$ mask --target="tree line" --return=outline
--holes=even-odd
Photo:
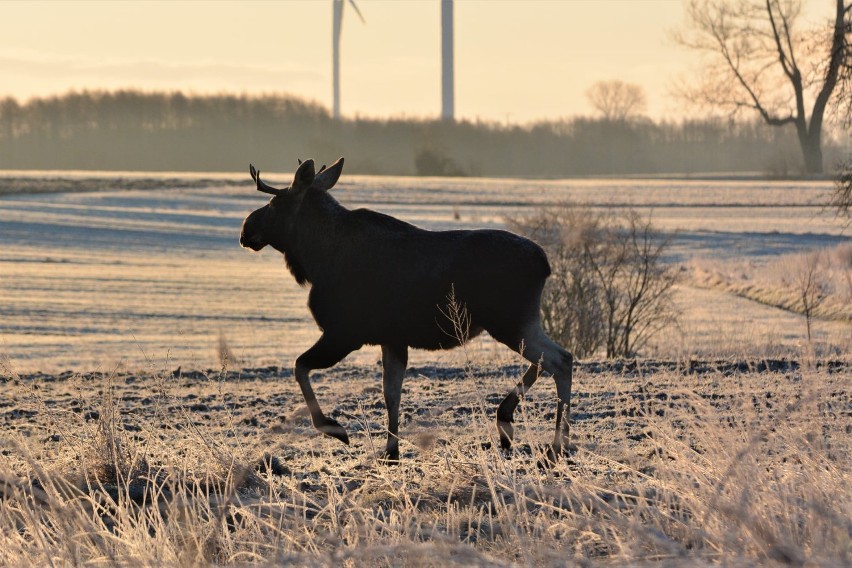
[[[334,120],[327,109],[319,104],[286,95],[193,95],[122,90],[112,92],[84,91],[20,102],[13,98],[0,99],[0,169],[52,169],[178,171],[242,171],[250,161],[281,170],[294,164],[297,157],[329,161],[344,154],[351,173],[402,175],[451,175],[557,177],[584,175],[687,174],[722,172],[755,172],[779,176],[797,175],[804,170],[794,127],[773,128],[757,121],[712,118],[676,121],[653,121],[643,117],[599,118],[580,117],[521,125],[479,121],[449,121],[403,118],[361,118]],[[830,168],[843,157],[840,142],[826,141],[826,161]]]

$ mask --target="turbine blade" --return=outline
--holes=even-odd
[[[357,5],[354,1],[355,0],[349,0],[349,3],[353,8],[363,23],[366,24],[366,22]]]

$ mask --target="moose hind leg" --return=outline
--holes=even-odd
[[[540,324],[536,323],[525,336],[522,355],[533,364],[539,362],[545,371],[553,375],[558,396],[557,411],[553,449],[553,454],[558,455],[568,448],[569,436],[569,425],[573,369],[573,355],[549,338],[541,328]]]
[[[340,361],[353,350],[336,341],[324,334],[313,346],[297,358],[295,365],[295,376],[309,410],[313,426],[322,433],[335,438],[348,445],[349,439],[347,432],[338,422],[325,416],[320,407],[309,380],[309,374],[311,370],[328,368]]]
[[[514,421],[513,414],[520,400],[533,385],[539,376],[539,369],[537,364],[533,363],[529,367],[525,372],[521,380],[512,391],[510,391],[500,404],[497,411],[497,423],[501,446],[502,450],[507,451],[511,449],[514,433],[513,425]]]
[[[383,380],[383,393],[388,415],[388,431],[386,447],[384,457],[388,463],[399,463],[399,410],[402,385],[407,363],[408,351],[406,346],[400,347],[382,345]]]

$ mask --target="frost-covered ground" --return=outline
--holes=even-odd
[[[219,349],[226,346],[235,359],[231,365],[288,364],[318,336],[305,305],[306,292],[295,285],[274,250],[251,254],[237,246],[239,227],[246,214],[266,201],[241,174],[200,176],[165,174],[160,176],[75,174],[42,176],[18,173],[0,178],[0,353],[16,371],[93,370],[119,367],[204,368],[219,366]],[[792,252],[850,241],[837,222],[819,206],[830,186],[827,182],[792,182],[653,180],[632,179],[548,181],[370,177],[344,175],[334,194],[349,207],[371,207],[431,229],[501,226],[504,217],[566,200],[605,208],[633,207],[650,214],[660,230],[677,231],[672,261],[707,258],[726,261],[748,258],[758,262]],[[681,327],[659,338],[652,350],[658,355],[753,353],[769,349],[775,354],[800,347],[805,333],[801,317],[715,291],[679,287],[677,300],[684,310]],[[849,326],[826,321],[816,326],[820,339],[836,345],[848,345]],[[435,363],[457,361],[455,353],[418,353],[412,360]],[[351,356],[350,362],[373,362],[378,351],[371,347]],[[470,349],[497,353],[503,349],[483,340]],[[268,174],[269,182],[285,185],[289,176]]]

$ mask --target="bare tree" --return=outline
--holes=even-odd
[[[586,96],[593,107],[601,113],[605,119],[613,121],[623,121],[641,114],[646,110],[647,103],[645,93],[640,86],[616,80],[610,81],[599,81],[586,91]]]
[[[793,125],[796,130],[805,168],[808,173],[820,173],[824,170],[821,142],[825,112],[837,84],[844,60],[849,57],[850,43],[849,21],[852,4],[843,0],[835,0],[830,27],[803,30],[798,27],[802,5],[800,0],[690,0],[687,10],[687,29],[675,37],[684,46],[709,54],[707,65],[701,72],[701,78],[694,88],[686,88],[685,93],[690,99],[735,112],[745,110],[756,111],[767,124],[778,126]]]
[[[830,206],[836,209],[838,217],[845,218],[847,223],[852,223],[852,154],[839,166],[835,181],[834,190],[830,199]],[[835,112],[844,128],[848,131],[852,128],[852,49],[847,49],[841,68],[838,90],[838,95],[835,99]],[[852,31],[852,17],[847,17],[845,21],[845,32],[848,36]]]
[[[848,128],[852,127],[852,49],[849,48],[849,37],[852,32],[852,8],[848,5],[843,9],[845,10],[843,23],[847,49],[844,52],[839,71],[839,76],[836,95],[833,99],[833,109],[835,113],[844,127]]]

